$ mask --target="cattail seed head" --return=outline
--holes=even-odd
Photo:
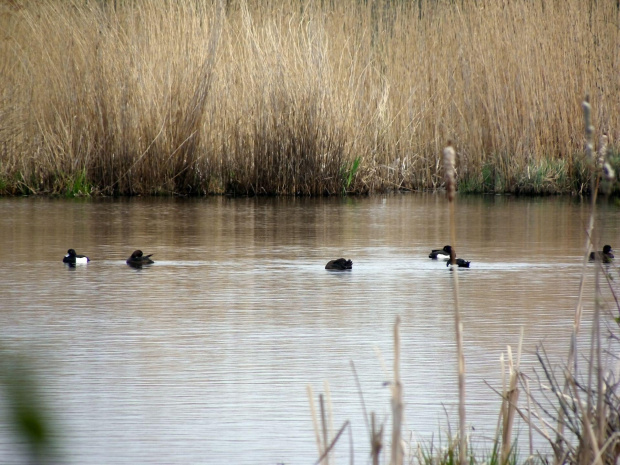
[[[603,179],[605,179],[605,181],[611,182],[615,181],[616,176],[613,167],[608,163],[610,162],[605,161],[602,167],[602,171]]]
[[[586,143],[585,149],[587,158],[592,167],[593,162],[594,152],[592,140],[592,136],[594,129],[591,123],[591,106],[589,102],[589,96],[586,95],[585,99],[582,103],[582,107],[584,115]]]
[[[604,132],[599,139],[599,147],[597,161],[597,166],[599,169],[603,167],[607,159],[607,153],[608,137]]]
[[[450,141],[448,141],[448,145],[444,148],[443,153],[444,174],[445,186],[448,199],[451,203],[454,199],[456,187],[455,176],[455,160],[456,156],[454,148],[452,146]]]
[[[603,179],[609,183],[615,182],[616,176],[615,172],[608,159],[608,137],[606,133],[603,133],[600,138],[599,144],[599,148],[598,157],[600,163],[602,163],[602,173]]]

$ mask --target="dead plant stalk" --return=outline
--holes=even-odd
[[[452,249],[450,260],[452,265],[453,287],[453,294],[456,346],[457,344],[458,376],[459,402],[459,461],[460,465],[467,465],[467,460],[466,411],[465,402],[466,395],[465,378],[465,363],[463,343],[463,329],[461,320],[459,300],[459,292],[458,269],[455,264],[457,246],[456,237],[455,196],[456,187],[455,164],[456,152],[449,141],[448,146],[443,150],[444,172],[444,176],[446,192],[449,206],[450,228],[450,234]]]

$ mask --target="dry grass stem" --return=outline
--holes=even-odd
[[[532,410],[531,393],[530,387],[528,378],[525,380],[526,398],[527,403],[526,412],[526,416],[525,420],[528,427],[528,444],[529,456],[530,458],[534,456],[533,431],[534,431],[532,424],[532,418],[531,414]]]
[[[325,401],[323,394],[319,394],[320,412],[320,426],[315,406],[312,387],[308,383],[307,391],[317,446],[319,458],[316,463],[326,465],[333,461],[330,458],[330,454],[342,435],[346,428],[350,426],[350,422],[346,421],[338,431],[335,436],[331,440],[333,429],[331,397],[329,393],[329,385],[325,381],[325,387],[327,395],[327,407]],[[352,461],[354,456],[352,436],[349,453]]]
[[[321,440],[321,436],[318,418],[314,401],[314,398],[312,386],[308,383],[307,388],[308,399],[315,435],[315,439],[317,446],[319,456],[322,457],[324,452]]]
[[[373,465],[379,465],[380,461],[380,454],[383,447],[383,424],[377,429],[376,419],[375,412],[371,412],[371,453],[372,461]]]
[[[517,354],[517,360],[516,365],[513,360],[512,351],[509,345],[507,349],[507,357],[508,367],[507,374],[504,369],[503,356],[502,357],[503,383],[501,415],[503,420],[502,425],[502,438],[501,463],[507,463],[513,448],[512,441],[512,434],[514,421],[518,403],[519,394],[518,383],[520,375],[520,360],[523,335],[522,331]]]
[[[330,443],[329,438],[328,429],[325,410],[323,394],[320,394],[319,397],[321,416],[321,422],[323,438],[323,444],[325,445],[325,449],[322,454],[323,460],[322,460],[325,465],[329,465],[329,454],[326,449],[328,444]]]
[[[588,464],[593,463],[597,465],[603,465],[600,456],[600,451],[595,433],[592,428],[592,416],[589,404],[592,396],[592,392],[587,392],[588,398],[587,407],[584,406],[580,398],[579,390],[577,388],[574,378],[570,378],[570,387],[575,398],[575,402],[578,407],[580,416],[583,420],[582,423],[586,433],[581,436],[580,452],[581,456],[578,457],[578,463]],[[592,456],[592,452],[598,459],[598,461],[593,461]]]
[[[331,452],[339,440],[346,428],[350,428],[350,422],[347,420],[339,430],[336,434],[334,438],[328,446],[323,454],[319,458],[315,464],[316,465],[321,464],[326,456],[331,453]],[[352,464],[353,462],[354,453],[352,439],[351,441],[349,454],[350,452],[351,462]]]
[[[392,396],[391,400],[392,404],[392,418],[393,416],[392,434],[391,465],[403,465],[404,451],[402,441],[402,431],[401,433],[404,406],[403,401],[403,390],[400,375],[400,317],[397,317],[394,327],[394,380],[391,386]]]
[[[326,399],[327,409],[327,437],[331,438],[335,438],[334,434],[333,413],[331,394],[329,382],[326,380],[324,380],[324,390]]]

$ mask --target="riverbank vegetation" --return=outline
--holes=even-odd
[[[578,287],[568,354],[563,366],[557,368],[547,356],[542,342],[535,350],[541,369],[532,376],[521,371],[523,328],[516,353],[509,344],[500,358],[501,388],[490,387],[501,399],[496,430],[489,453],[471,448],[474,427],[469,428],[466,421],[466,369],[463,340],[464,327],[460,316],[458,267],[451,269],[455,328],[456,376],[458,380],[458,432],[454,435],[449,426],[446,440],[440,442],[439,447],[412,442],[404,432],[403,386],[400,375],[400,316],[396,318],[394,329],[393,379],[386,383],[390,388],[391,417],[377,422],[374,411],[367,415],[363,397],[360,392],[372,464],[467,465],[483,464],[500,465],[533,464],[580,465],[617,465],[620,461],[620,363],[619,350],[620,304],[615,280],[620,268],[612,262],[595,258],[591,331],[584,348],[580,334],[586,297],[586,274],[593,268],[587,264],[592,250],[599,250],[597,237],[604,228],[605,217],[596,221],[597,197],[599,190],[607,197],[611,191],[611,183],[616,181],[614,170],[605,159],[605,145],[595,152],[593,141],[592,107],[587,99],[582,102],[585,132],[585,158],[592,184],[590,200],[591,204],[580,282]],[[319,396],[321,416],[317,415],[310,384],[308,391],[319,457],[316,464],[333,464],[333,450],[350,424],[348,419],[334,435],[331,405],[326,409],[323,395]],[[451,145],[443,150],[443,169],[450,221],[451,261],[455,265],[456,243],[455,151]],[[523,420],[528,438],[527,445],[519,444],[513,434],[517,429],[514,422],[519,416]],[[549,442],[548,452],[534,449],[533,435],[538,435]],[[391,441],[385,445],[384,432],[391,420]],[[351,366],[359,390],[355,366],[351,361]],[[329,384],[324,384],[329,398]]]
[[[451,139],[457,153],[457,181],[460,192],[581,193],[589,191],[589,172],[584,162],[580,100],[588,93],[594,109],[595,140],[608,133],[610,161],[619,173],[620,96],[620,12],[617,2],[535,0],[499,1],[474,0],[356,1],[167,1],[10,0],[0,3],[0,194],[132,195],[137,194],[199,195],[213,193],[314,195],[431,189],[443,187],[440,157],[445,142]]]

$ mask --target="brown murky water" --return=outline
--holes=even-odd
[[[369,448],[361,403],[349,362],[354,361],[367,409],[389,424],[389,381],[393,354],[393,324],[401,316],[402,372],[406,410],[405,429],[416,439],[427,441],[457,424],[456,372],[451,274],[444,264],[427,259],[430,249],[449,244],[447,206],[442,195],[401,195],[346,199],[146,199],[100,200],[0,199],[0,296],[0,343],[6,350],[27,354],[39,375],[41,388],[56,425],[62,464],[314,463],[317,455],[306,390],[311,383],[316,396],[328,381],[335,428],[350,419],[356,463],[367,463]],[[589,205],[561,198],[460,197],[457,204],[459,251],[473,266],[459,272],[467,364],[468,417],[477,445],[494,435],[500,400],[487,384],[500,388],[500,356],[510,344],[516,352],[521,328],[524,332],[522,370],[531,374],[538,366],[533,351],[541,342],[555,362],[565,359],[577,295]],[[25,451],[9,420],[6,403],[0,399],[0,462],[8,464],[24,463]],[[615,206],[601,206],[602,241],[620,248],[620,213]],[[156,264],[138,271],[124,262],[137,247],[153,255]],[[90,256],[91,264],[70,268],[60,261],[69,247]],[[352,272],[334,273],[323,270],[328,259],[342,256],[353,259]],[[583,334],[587,334],[592,308],[592,284],[588,284]],[[346,437],[335,455],[348,464],[350,440]]]

